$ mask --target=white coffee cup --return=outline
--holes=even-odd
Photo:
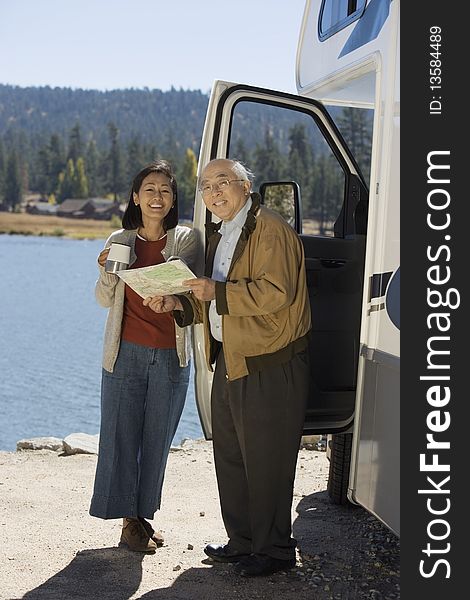
[[[127,269],[130,261],[130,247],[127,245],[116,243],[112,243],[110,247],[109,253],[105,265],[105,271],[108,273],[115,273],[120,270]]]

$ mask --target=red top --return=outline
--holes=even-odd
[[[175,348],[176,344],[174,320],[171,312],[158,314],[148,307],[142,305],[143,299],[126,284],[121,339],[133,343],[153,348]],[[166,243],[166,236],[158,241],[145,241],[137,236],[135,242],[136,262],[129,268],[137,268],[159,264],[165,262],[164,258],[161,252]]]

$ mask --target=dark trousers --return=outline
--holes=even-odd
[[[309,364],[307,351],[297,354],[288,362],[267,368],[231,382],[227,380],[223,351],[219,352],[217,360],[212,390],[212,420],[215,463],[222,514],[231,549],[247,553],[257,553],[288,560],[294,558],[296,542],[291,536],[292,528],[291,512],[296,464],[305,413],[309,378]]]

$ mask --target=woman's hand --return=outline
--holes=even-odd
[[[143,300],[143,305],[147,306],[157,313],[165,313],[170,312],[174,310],[183,310],[181,303],[177,296],[173,295],[168,295],[164,296],[160,296],[148,297]]]
[[[104,267],[109,253],[110,248],[108,248],[100,252],[98,259],[98,264],[103,267]]]

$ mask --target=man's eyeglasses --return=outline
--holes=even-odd
[[[203,197],[209,196],[215,191],[222,191],[227,188],[230,184],[234,182],[245,181],[244,179],[234,179],[230,180],[226,179],[225,180],[221,180],[216,183],[211,184],[207,183],[204,184],[198,188]]]

